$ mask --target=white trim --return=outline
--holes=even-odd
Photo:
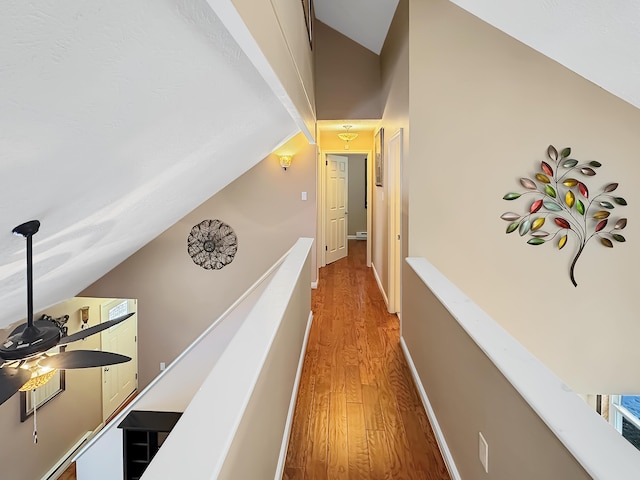
[[[372,222],[371,217],[371,201],[373,190],[371,185],[373,177],[371,173],[372,167],[372,150],[353,150],[343,151],[331,149],[327,150],[318,149],[319,158],[318,163],[319,168],[317,174],[318,186],[317,184],[318,194],[317,215],[318,215],[319,247],[320,249],[318,259],[319,268],[327,265],[326,260],[326,249],[322,247],[327,245],[326,232],[326,167],[327,155],[331,154],[340,155],[363,154],[367,156],[367,195],[368,203],[367,214],[367,267],[371,267],[371,242],[368,241],[371,237],[371,226]]]
[[[640,472],[640,457],[637,450],[611,427],[568,386],[527,350],[500,325],[470,299],[454,284],[424,258],[410,258],[405,260],[424,284],[504,377],[590,476],[602,480],[630,478],[630,472]]]
[[[440,427],[433,409],[420,379],[416,368],[403,337],[400,337],[400,341],[401,347],[410,370],[416,387],[418,391],[425,409],[437,442],[438,446],[446,465],[452,480],[462,480],[457,468],[443,432]]]
[[[388,241],[389,300],[388,307],[389,313],[398,313],[401,309],[401,284],[402,250],[401,235],[402,229],[401,220],[402,184],[401,186],[403,153],[403,129],[399,128],[386,142],[385,149],[386,186],[388,211],[387,210],[388,226],[386,234]],[[391,151],[396,142],[398,143],[398,156],[392,158]]]
[[[382,283],[379,277],[374,264],[372,263],[371,267],[375,278],[386,305],[387,305],[388,308],[389,303],[388,298],[385,291],[384,290]]]
[[[347,235],[347,239],[350,240],[355,240],[360,238],[355,235]]]
[[[290,402],[289,410],[286,422],[281,449],[274,480],[280,480],[283,478],[287,452],[292,426],[293,419],[296,403],[302,371],[305,357],[308,340],[313,320],[313,312],[310,312],[301,350],[297,372]]]
[[[233,38],[279,100],[311,144],[316,144],[314,133],[310,131],[284,86],[242,18],[231,0],[206,0],[210,7],[215,13]],[[312,107],[307,96],[307,102],[313,113]]]
[[[48,480],[58,478],[58,476],[68,468],[74,460],[73,456],[81,447],[95,432],[87,431],[83,435],[58,461],[42,478],[42,480]]]
[[[318,281],[312,281],[311,284],[311,288],[313,289],[317,289],[318,287]]]
[[[241,305],[243,301],[253,293],[257,287],[270,277],[283,263],[295,246],[295,245],[288,251],[277,261],[252,285],[224,312],[203,332],[180,354],[143,389],[131,403],[112,418],[109,423],[118,422],[125,417],[138,401],[142,399],[146,393],[162,380],[162,378],[205,338],[214,329],[237,308]],[[90,448],[104,435],[110,430],[108,429],[103,429],[94,436],[89,441],[78,453],[73,460],[76,460]]]

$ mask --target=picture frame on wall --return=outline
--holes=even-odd
[[[374,149],[375,171],[375,186],[383,186],[384,174],[384,129],[380,128],[376,134],[374,140]]]
[[[313,34],[312,30],[313,26],[312,19],[313,21],[313,11],[312,0],[301,0],[303,8],[304,17],[308,35],[309,43],[312,49],[313,47]]]

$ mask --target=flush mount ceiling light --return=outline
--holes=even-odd
[[[338,137],[342,140],[346,142],[345,146],[345,150],[349,150],[349,142],[354,140],[354,139],[358,137],[358,133],[350,132],[350,129],[353,127],[350,125],[344,125],[345,131],[338,134]]]

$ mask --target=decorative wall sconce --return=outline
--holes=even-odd
[[[280,155],[279,157],[281,166],[285,171],[290,167],[292,160],[292,155]]]
[[[350,125],[344,125],[345,131],[338,134],[338,137],[342,140],[346,142],[345,145],[345,150],[349,150],[349,142],[357,138],[359,134],[355,133],[349,131],[353,127]]]
[[[85,328],[85,326],[87,326],[89,319],[89,308],[90,307],[86,306],[80,309],[80,318],[82,323],[81,328]]]

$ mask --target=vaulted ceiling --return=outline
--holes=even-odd
[[[12,228],[28,220],[39,219],[43,225],[34,239],[35,307],[36,311],[78,293],[256,163],[297,130],[294,121],[204,0],[95,0],[41,1],[5,0],[0,3],[0,257],[0,328],[26,317],[25,239],[11,235]],[[635,106],[640,106],[640,4],[634,0],[545,0],[537,3],[524,0],[451,0],[458,5],[559,62]],[[379,54],[398,0],[314,0],[317,18]]]
[[[275,146],[298,130],[292,119],[204,0],[181,0],[37,1],[7,0],[0,3],[0,247],[0,328],[26,317],[25,239],[12,235],[13,227],[36,218],[43,224],[34,238],[35,311],[73,296],[89,285],[270,153]]]
[[[452,2],[513,37],[555,60],[592,82],[636,107],[640,107],[640,3],[635,0],[547,0],[539,1],[517,0],[451,0]],[[398,0],[313,0],[318,19],[374,52],[379,54]]]

